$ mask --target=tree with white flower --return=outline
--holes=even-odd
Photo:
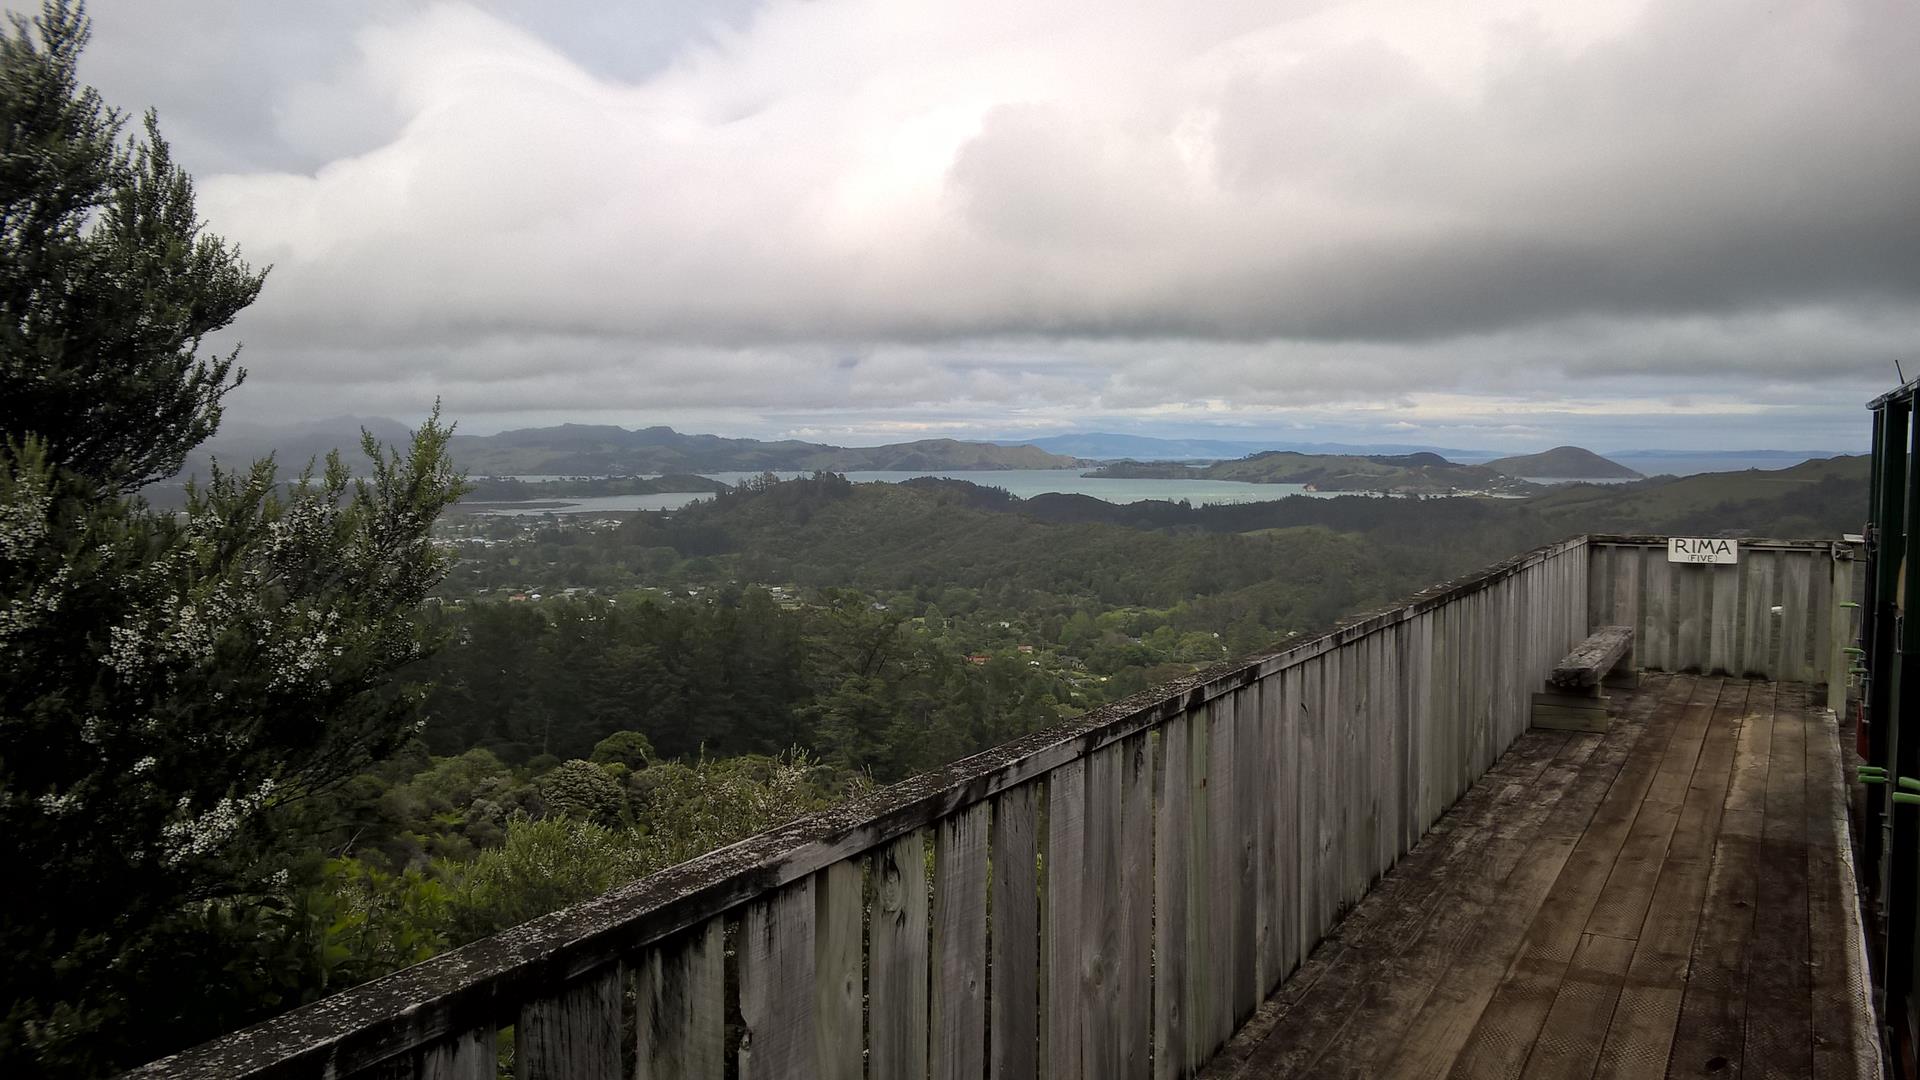
[[[233,354],[204,356],[202,342],[252,303],[264,279],[195,217],[192,181],[172,160],[152,113],[133,131],[75,75],[88,24],[78,4],[49,0],[38,17],[0,30],[0,838],[9,860],[0,896],[0,1075],[95,1075],[210,1035],[243,1019],[206,1004],[228,988],[257,1010],[274,1006],[276,964],[251,955],[263,920],[285,911],[287,870],[315,801],[411,735],[419,719],[415,695],[396,679],[434,646],[418,608],[444,569],[428,535],[433,520],[461,491],[437,411],[402,454],[364,439],[369,465],[355,478],[337,455],[286,484],[269,460],[190,490],[184,514],[154,512],[136,491],[169,474],[219,426],[222,399],[242,378]]]

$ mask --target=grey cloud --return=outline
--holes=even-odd
[[[347,397],[445,398],[484,416],[624,408],[636,415],[805,415],[867,410],[976,426],[988,415],[1203,416],[1219,402],[1282,416],[1438,395],[1627,401],[1736,375],[1705,401],[1819,385],[1821,395],[1870,391],[1920,330],[1920,128],[1909,117],[1920,75],[1901,47],[1920,35],[1920,9],[1876,0],[1539,5],[1493,0],[1447,8],[1380,0],[1349,4],[1114,4],[1097,15],[1007,0],[906,10],[879,0],[615,8],[513,4],[196,5],[182,0],[97,0],[92,74],[117,101],[156,101],[198,174],[211,224],[275,270],[264,299],[240,324],[263,406],[368,412]],[[1499,405],[1457,419],[1491,426]]]

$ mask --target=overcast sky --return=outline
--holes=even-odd
[[[859,442],[934,434],[1001,436],[1083,430],[1535,448],[1572,440],[1595,446],[1853,448],[1865,445],[1864,400],[1920,366],[1920,6],[1903,0],[1177,2],[998,0],[651,0],[647,4],[380,0],[97,0],[85,73],[115,105],[157,108],[212,228],[274,271],[236,330],[253,377],[233,399],[236,420],[421,414],[436,395],[467,432],[570,420]]]

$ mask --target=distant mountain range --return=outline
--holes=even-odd
[[[767,441],[682,433],[666,426],[630,430],[615,426],[566,424],[483,436],[455,435],[449,448],[457,466],[473,476],[559,475],[564,476],[615,476],[753,471],[981,470],[1073,468],[1081,462],[1031,446],[935,439],[868,447],[844,447],[793,440]],[[409,435],[406,426],[383,418],[344,417],[277,428],[233,425],[189,459],[186,472],[205,476],[210,457],[232,467],[275,452],[284,470],[296,468],[338,446],[350,466],[359,463],[360,428],[364,427],[388,444],[404,444]]]
[[[1361,458],[1430,454],[1463,465],[1493,465],[1502,473],[1561,479],[1588,479],[1756,468],[1778,469],[1835,454],[1815,451],[1732,450],[1726,451],[1622,450],[1597,456],[1570,446],[1513,459],[1493,451],[1397,444],[1351,444],[1167,438],[1096,432],[983,442],[936,439],[868,447],[846,447],[795,440],[768,441],[679,432],[666,426],[631,430],[615,426],[566,424],[481,436],[455,435],[452,448],[456,463],[474,476],[537,475],[591,476],[749,471],[874,470],[935,471],[1072,468],[1089,461],[1178,462],[1231,462],[1270,452]],[[363,426],[388,445],[405,443],[408,427],[389,418],[348,416],[279,426],[233,423],[189,458],[185,472],[205,476],[212,457],[234,468],[275,452],[285,473],[338,447],[350,465],[358,464],[359,432]],[[1553,465],[1549,471],[1525,471],[1539,466],[1525,463],[1542,458]],[[1592,472],[1596,460],[1626,472]],[[1588,455],[1576,466],[1564,451]],[[1572,468],[1581,475],[1558,474]]]
[[[1099,461],[1224,461],[1269,451],[1289,451],[1313,455],[1380,456],[1433,453],[1456,463],[1482,465],[1510,456],[1497,450],[1390,443],[1340,443],[1251,440],[1182,439],[1096,432],[1043,436],[1022,440],[994,440],[1003,445],[1031,445],[1050,452]],[[1863,451],[1712,450],[1623,449],[1599,452],[1607,461],[1647,475],[1680,474],[1750,468],[1781,469],[1805,462]],[[1555,479],[1585,479],[1600,478],[1551,476]],[[1549,477],[1545,472],[1530,475]]]

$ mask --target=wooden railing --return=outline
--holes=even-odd
[[[1830,686],[1830,699],[1845,692],[1850,663],[1844,649],[1852,643],[1855,607],[1842,606],[1854,600],[1852,545],[1842,541],[1739,540],[1737,563],[1719,566],[1668,563],[1666,537],[1590,536],[1589,609],[1591,625],[1627,625],[1636,628],[1634,661],[1642,668],[1757,677]]]
[[[1208,1059],[1339,918],[1497,757],[1528,723],[1528,693],[1589,627],[1588,544],[1583,537],[1538,550],[1290,648],[1179,681],[719,851],[139,1070],[140,1077],[492,1077],[507,1026],[519,1078],[718,1078],[735,1066],[740,1077],[901,1080],[940,1077],[1158,1078],[1187,1076]]]

